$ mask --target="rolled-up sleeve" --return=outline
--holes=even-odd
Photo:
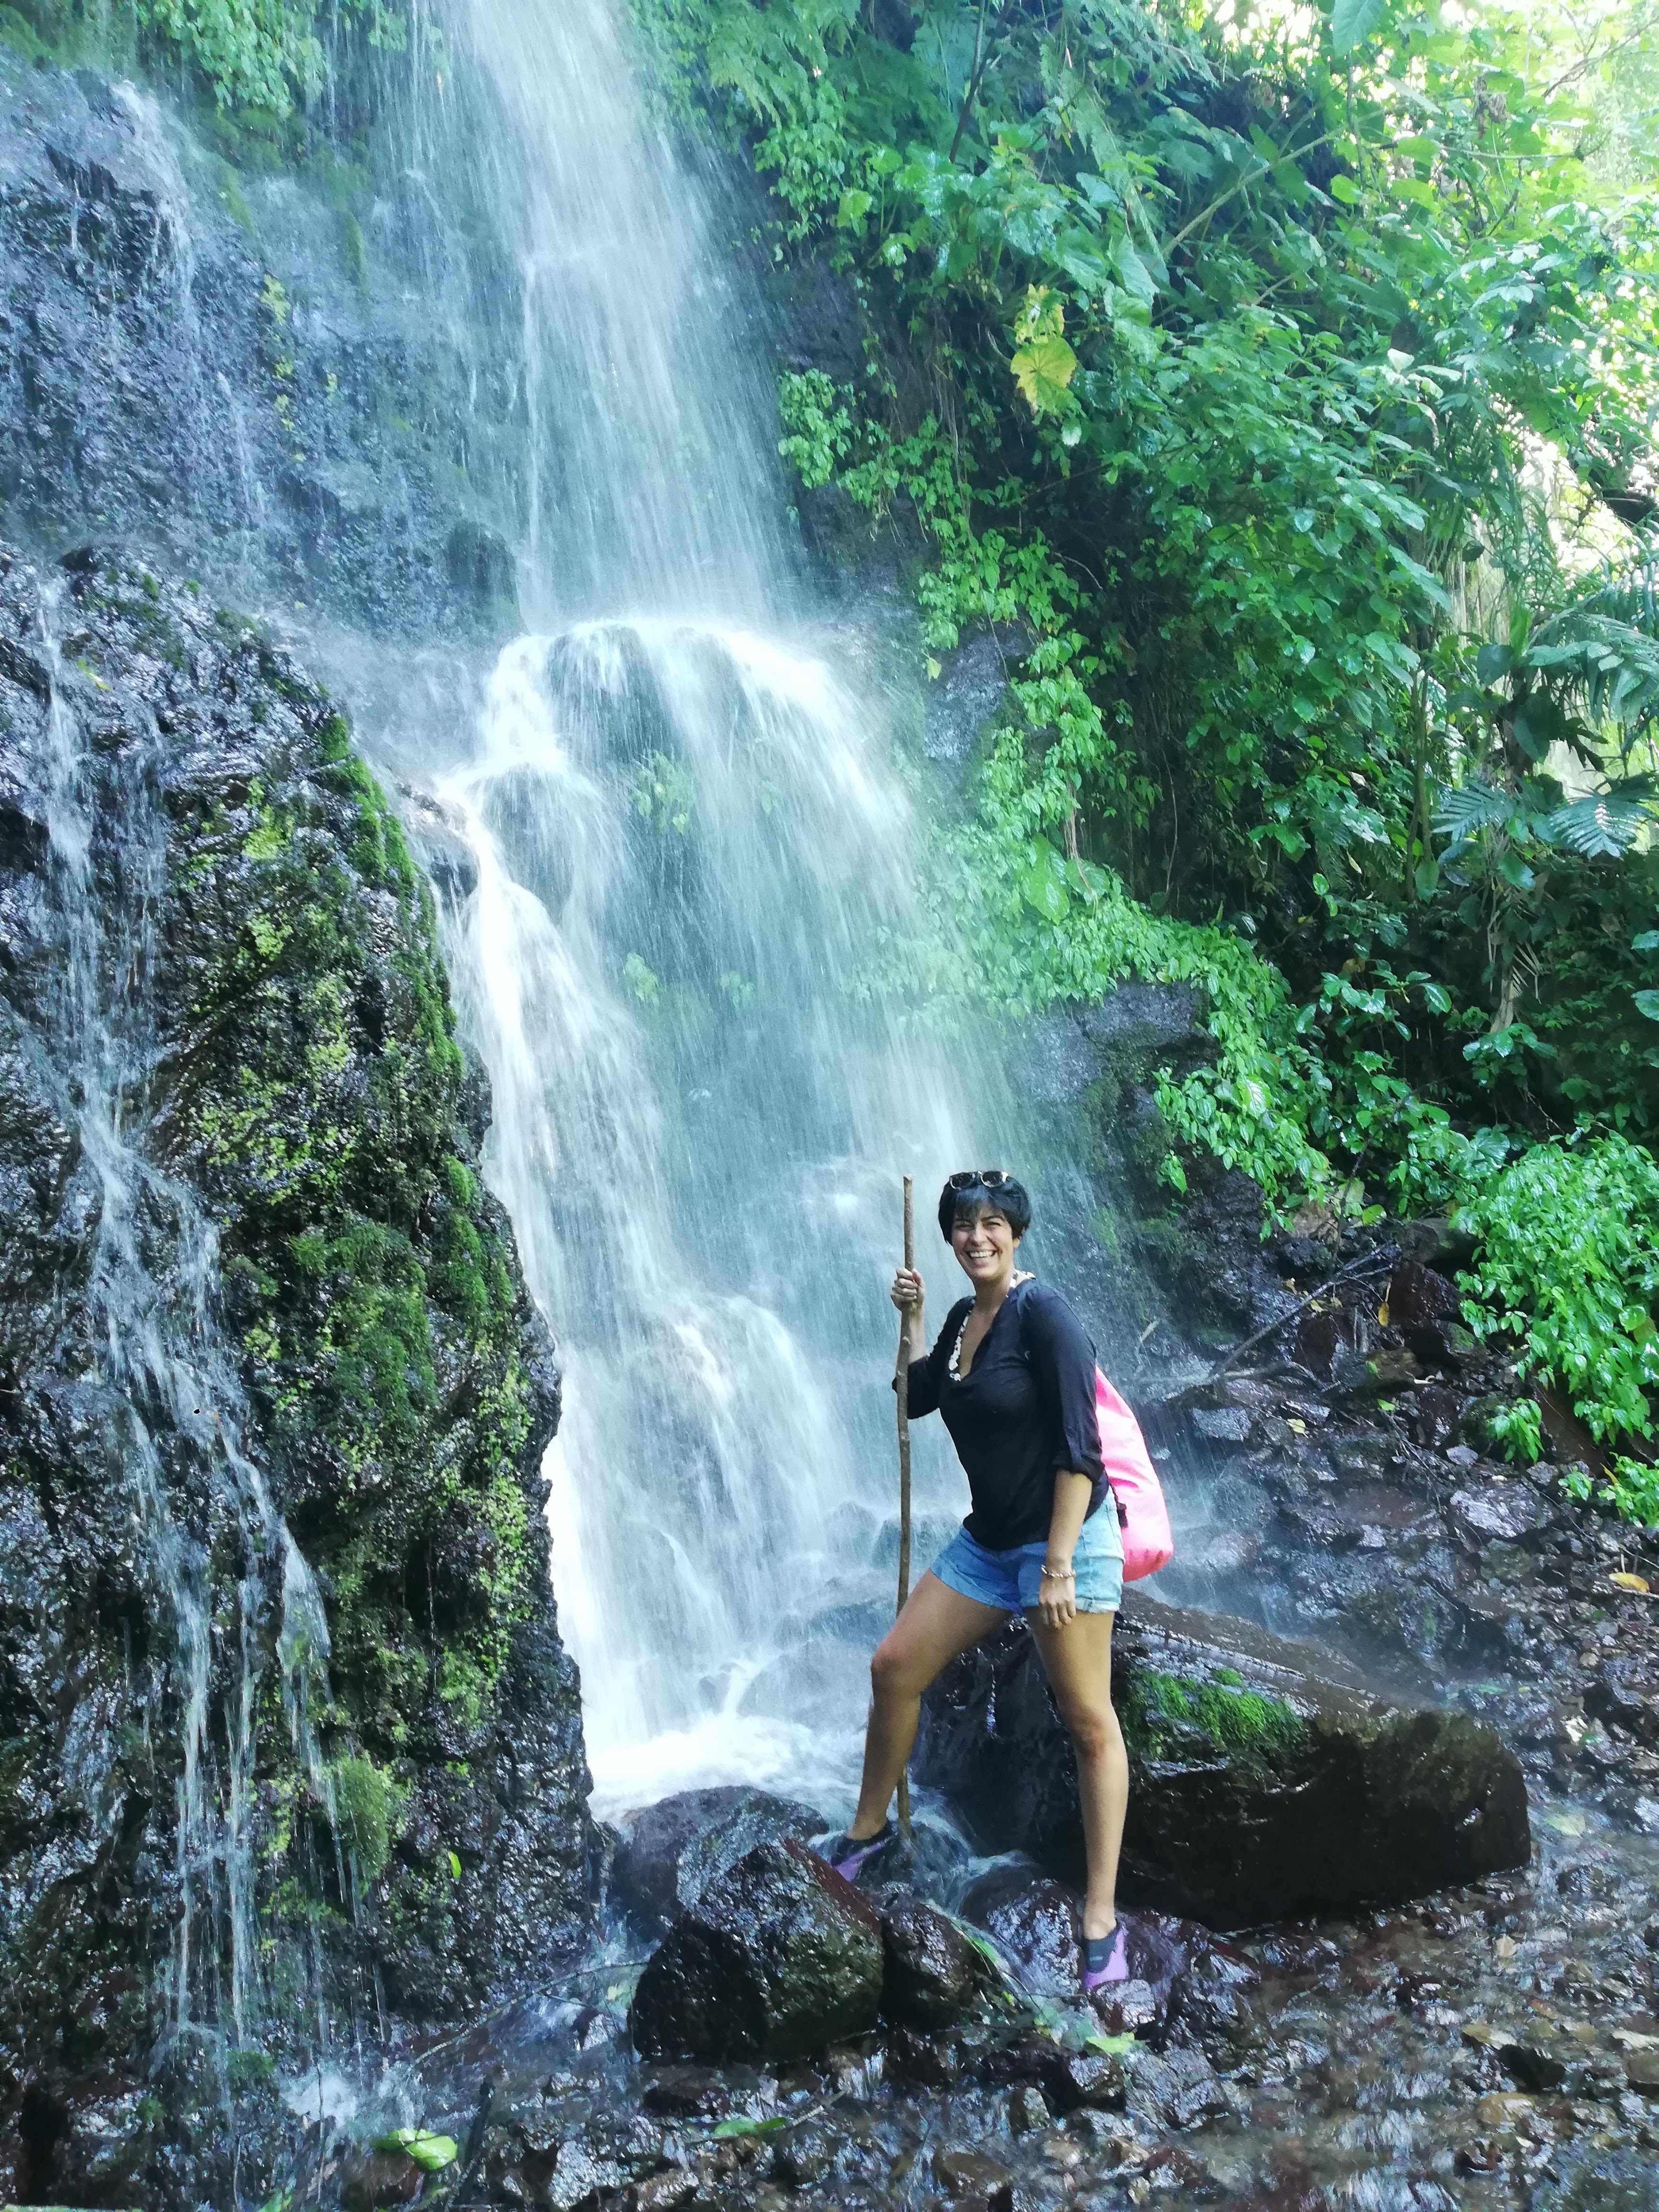
[[[1086,1474],[1097,1486],[1104,1480],[1097,1417],[1094,1349],[1073,1310],[1061,1296],[1042,1285],[1032,1285],[1026,1294],[1025,1338],[1034,1375],[1054,1425],[1056,1439],[1052,1463],[1055,1469]]]

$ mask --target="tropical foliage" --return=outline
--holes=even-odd
[[[1659,1203],[1650,1151],[1659,1121],[1659,790],[1652,753],[1659,700],[1656,70],[1651,0],[1488,0],[1467,7],[1339,0],[1333,13],[1120,0],[635,0],[642,38],[684,125],[747,144],[776,196],[775,255],[832,259],[859,303],[862,350],[783,380],[784,451],[810,492],[837,485],[878,527],[914,517],[928,550],[916,586],[929,661],[988,623],[1018,644],[1009,709],[983,746],[969,812],[940,828],[940,896],[977,950],[980,994],[1003,1007],[1091,994],[1123,973],[1200,981],[1217,1047],[1213,1066],[1164,1091],[1172,1182],[1208,1153],[1247,1168],[1280,1206],[1357,1176],[1395,1211],[1462,1204],[1482,1234],[1474,1310],[1538,1374],[1565,1385],[1611,1443],[1647,1435]],[[1566,1275],[1599,1254],[1599,1286],[1579,1299]],[[1617,1255],[1589,1226],[1617,1210]]]
[[[222,107],[258,110],[279,119],[321,89],[329,75],[329,46],[343,35],[362,33],[372,46],[401,46],[405,34],[404,17],[381,0],[133,0],[118,10],[94,0],[15,0],[0,7],[0,35],[30,54],[100,54],[129,44],[140,58],[181,60]]]

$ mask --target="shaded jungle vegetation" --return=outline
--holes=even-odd
[[[635,0],[642,38],[684,126],[746,143],[779,202],[776,255],[832,254],[866,308],[861,374],[805,368],[783,379],[784,449],[807,488],[835,483],[872,518],[912,509],[930,550],[915,586],[930,656],[994,623],[1024,645],[1008,712],[979,763],[969,815],[939,828],[940,904],[975,946],[978,994],[1008,1009],[1095,994],[1125,973],[1205,986],[1215,1062],[1163,1091],[1172,1186],[1206,1155],[1248,1170],[1276,1204],[1462,1210],[1480,1240],[1471,1292],[1533,1373],[1565,1385],[1613,1462],[1625,1509],[1659,1518],[1659,1486],[1644,1462],[1658,1379],[1659,867],[1653,734],[1659,702],[1654,20],[1649,0],[1459,7],[1339,0],[1334,13],[1077,0]]]

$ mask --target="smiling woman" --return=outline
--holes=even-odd
[[[1100,1451],[1093,1347],[1066,1299],[1015,1266],[1018,1246],[1032,1218],[1024,1187],[1001,1169],[980,1169],[952,1175],[940,1194],[939,1224],[972,1290],[952,1306],[936,1342],[927,1348],[921,1275],[908,1267],[896,1273],[890,1297],[906,1318],[910,1413],[940,1412],[969,1480],[972,1507],[960,1531],[933,1561],[875,1655],[860,1799],[851,1827],[829,1854],[850,1880],[894,1839],[887,1809],[915,1741],[922,1693],[949,1662],[1000,1628],[1018,1610],[1026,1613],[1077,1756],[1088,1864],[1081,1984],[1085,1993],[1127,1975],[1114,1895],[1127,1791],[1127,1757],[1110,1696],[1110,1634],[1123,1583],[1123,1544]]]

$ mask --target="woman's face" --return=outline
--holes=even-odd
[[[958,1262],[976,1289],[994,1286],[1012,1273],[1018,1237],[1003,1213],[982,1201],[969,1213],[959,1215],[953,1224],[951,1242]]]

